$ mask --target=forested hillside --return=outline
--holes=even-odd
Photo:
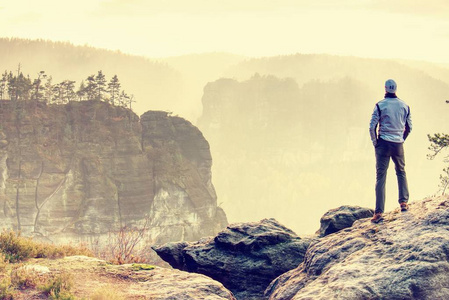
[[[54,83],[66,80],[75,81],[76,89],[87,76],[94,75],[100,70],[109,78],[117,74],[120,79],[123,89],[134,95],[136,102],[133,109],[140,114],[151,109],[167,110],[182,114],[184,107],[189,105],[183,103],[181,77],[179,73],[165,63],[161,63],[141,57],[128,55],[122,53],[94,48],[87,46],[75,46],[69,43],[34,40],[0,38],[0,65],[2,74],[5,70],[14,72],[18,72],[19,67],[24,76],[28,75],[32,78],[36,78],[39,72],[43,71],[47,74],[52,76]]]

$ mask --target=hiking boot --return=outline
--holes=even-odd
[[[403,212],[408,210],[409,208],[408,204],[405,202],[401,202],[400,205],[401,211]]]
[[[372,219],[371,220],[372,223],[377,223],[381,221],[383,221],[382,213],[375,213]]]

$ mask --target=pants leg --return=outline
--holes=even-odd
[[[375,150],[376,156],[376,184],[375,188],[376,198],[376,204],[375,213],[383,213],[385,206],[385,188],[387,172],[389,164],[390,158],[390,153],[388,145],[385,141],[379,140],[379,143]]]
[[[399,196],[398,201],[400,203],[404,202],[408,202],[409,196],[409,192],[405,169],[405,156],[404,154],[403,143],[394,145],[394,150],[392,154],[392,159],[395,165],[396,174],[398,183]]]

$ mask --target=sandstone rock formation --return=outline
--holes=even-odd
[[[372,224],[369,219],[356,220],[352,227],[320,239],[309,247],[303,263],[296,268],[282,275],[272,282],[265,292],[269,299],[418,299],[449,299],[449,197],[445,196],[411,203],[409,212],[400,213],[399,209],[385,214],[385,222],[378,224]]]
[[[231,224],[214,238],[205,239],[192,243],[185,242],[168,244],[153,248],[161,258],[170,263],[172,267],[187,271],[206,275],[222,283],[227,288],[233,292],[237,299],[261,299],[264,291],[271,281],[279,275],[298,266],[302,261],[311,239],[302,239],[293,232],[273,219],[265,219],[259,222]]]
[[[228,225],[225,214],[217,205],[210,169],[212,162],[208,143],[198,129],[182,118],[169,116],[167,112],[147,112],[140,118],[127,109],[96,101],[73,102],[66,105],[45,105],[40,103],[16,101],[0,101],[0,226],[54,241],[87,240],[104,235],[123,226],[139,226],[148,225],[148,241],[156,243],[183,240],[196,240],[203,236],[214,234]]]
[[[359,219],[372,217],[374,213],[373,209],[364,208],[357,206],[342,206],[335,209],[330,210],[326,213],[323,216],[320,220],[321,225],[318,234],[322,237],[339,231],[346,228],[351,227],[354,222]]]
[[[79,299],[93,299],[91,295],[97,295],[96,299],[107,299],[107,295],[100,293],[106,289],[108,295],[114,295],[116,299],[142,299],[165,300],[179,299],[188,300],[202,299],[219,300],[236,300],[230,291],[224,288],[222,284],[203,275],[187,273],[182,271],[137,264],[117,265],[111,265],[102,260],[81,256],[73,256],[60,259],[36,259],[28,262],[27,272],[39,274],[39,276],[49,276],[53,274],[68,273],[73,283],[71,293]],[[18,291],[18,299],[41,299],[42,292],[37,289],[35,290]]]

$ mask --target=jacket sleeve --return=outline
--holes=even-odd
[[[380,118],[380,116],[378,112],[377,105],[374,108],[371,119],[369,127],[369,131],[372,143],[375,147],[377,144],[377,128]]]
[[[408,112],[405,125],[405,130],[403,136],[404,141],[405,141],[412,129],[412,123],[410,109],[408,106]]]

